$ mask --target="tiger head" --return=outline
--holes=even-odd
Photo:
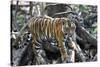
[[[70,19],[66,18],[62,18],[63,20],[62,19],[63,27],[62,29],[64,34],[68,36],[72,36],[75,32],[76,28],[76,26]]]

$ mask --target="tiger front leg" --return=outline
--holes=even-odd
[[[33,42],[33,50],[35,57],[34,55],[35,63],[39,65],[42,64],[48,64],[46,60],[47,59],[46,56],[44,49],[43,51],[40,45],[36,42]],[[36,44],[37,44],[37,45],[36,46]],[[33,59],[33,61],[34,61],[34,60]]]
[[[62,62],[65,63],[66,63],[68,58],[67,49],[63,43],[63,42],[58,41],[60,42],[57,44],[59,44],[58,47],[60,51],[61,55]]]

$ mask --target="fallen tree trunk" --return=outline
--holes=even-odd
[[[48,51],[55,53],[59,53],[59,51],[58,47],[51,44],[47,42],[43,44],[43,49],[47,50]]]
[[[76,34],[82,39],[81,42],[83,42],[83,41],[87,43],[88,45],[89,43],[91,47],[92,46],[96,48],[97,48],[97,39],[92,36],[87,30],[78,23],[77,22],[75,23],[77,28],[76,29]],[[84,45],[85,45],[85,44],[84,43]]]
[[[17,66],[19,65],[19,63],[21,60],[23,56],[23,55],[28,47],[29,46],[25,46],[22,48],[17,50],[13,48],[12,51],[12,59],[13,57],[12,61],[12,65]]]

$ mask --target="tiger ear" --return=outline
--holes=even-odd
[[[65,23],[66,22],[62,22],[64,26]]]

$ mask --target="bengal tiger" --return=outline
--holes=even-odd
[[[28,27],[29,27],[29,31],[31,32],[33,40],[33,49],[35,49],[35,43],[38,43],[37,39],[38,40],[44,39],[48,38],[46,39],[50,38],[54,38],[55,39],[57,43],[57,47],[59,48],[61,54],[61,58],[63,62],[64,60],[66,63],[67,57],[68,59],[67,48],[66,49],[65,44],[63,42],[65,35],[68,36],[72,36],[75,31],[76,27],[74,23],[72,22],[67,18],[55,18],[41,17],[33,17],[27,22],[29,22]]]

